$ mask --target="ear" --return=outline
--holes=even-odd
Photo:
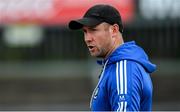
[[[113,37],[114,37],[115,35],[116,37],[119,32],[119,26],[116,24],[115,24],[111,26],[110,31]]]

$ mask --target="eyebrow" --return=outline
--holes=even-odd
[[[94,27],[88,27],[86,28],[90,30],[97,29],[96,26],[92,26]],[[82,28],[83,31],[87,30],[83,28]]]
[[[88,29],[93,30],[94,29],[98,29],[95,27],[88,27]]]

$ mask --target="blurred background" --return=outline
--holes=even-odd
[[[82,110],[89,110],[89,103],[92,92],[98,80],[98,75],[102,67],[96,64],[96,59],[90,56],[83,39],[83,35],[82,31],[72,31],[68,29],[67,24],[71,19],[81,18],[87,9],[95,4],[102,3],[111,4],[119,10],[122,16],[124,27],[124,34],[123,34],[125,41],[135,40],[138,45],[142,46],[149,55],[151,61],[157,65],[157,71],[152,74],[151,75],[154,87],[153,106],[153,110],[180,110],[180,37],[180,1],[178,0],[0,0],[0,110]]]

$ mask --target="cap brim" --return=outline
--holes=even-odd
[[[69,28],[73,30],[81,29],[83,26],[93,27],[101,23],[102,21],[100,19],[90,18],[82,18],[84,19],[74,20],[70,21],[69,24]]]

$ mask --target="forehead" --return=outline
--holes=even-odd
[[[101,23],[95,26],[91,27],[87,26],[83,26],[82,30],[83,29],[88,29],[101,28],[106,28],[111,25],[107,24],[109,23],[102,22],[104,23]]]

